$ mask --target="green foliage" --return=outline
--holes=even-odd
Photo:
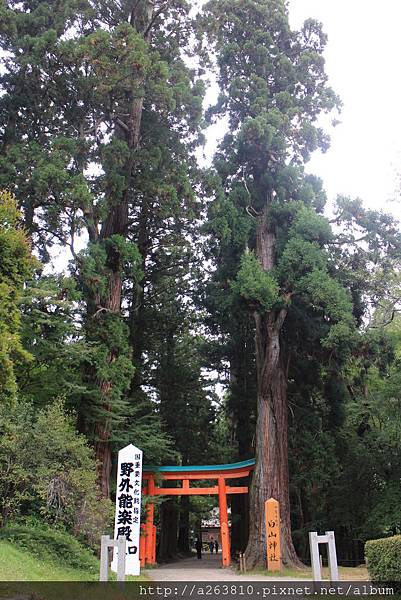
[[[46,276],[42,276],[27,282],[20,301],[21,319],[21,336],[24,347],[31,355],[31,361],[19,366],[17,373],[19,396],[31,402],[36,406],[42,406],[56,399],[62,390],[68,405],[76,405],[81,395],[86,389],[82,375],[82,364],[85,357],[95,352],[95,347],[85,341],[80,321],[80,315],[82,308],[81,297],[72,278],[61,276]]]
[[[20,326],[21,319],[18,303],[26,280],[31,277],[34,269],[38,264],[31,254],[31,250],[28,238],[21,226],[21,215],[17,209],[16,201],[10,193],[0,190],[0,404],[5,403],[9,404],[15,401],[17,391],[15,367],[17,363],[22,363],[29,360],[30,356],[24,349],[21,343]]]
[[[160,406],[160,414],[165,430],[174,442],[174,449],[178,453],[181,464],[198,464],[215,453],[212,444],[212,427],[215,415],[212,401],[215,400],[213,392],[208,389],[207,378],[201,375],[202,358],[200,351],[201,341],[179,326],[175,330],[174,323],[170,322],[165,327],[160,340],[160,345],[157,350],[160,355],[157,370],[155,374]],[[188,436],[188,429],[191,428],[192,436]]]
[[[401,475],[400,427],[401,417],[398,397],[399,387],[393,378],[399,369],[395,350],[399,339],[395,331],[373,330],[360,336],[353,349],[353,354],[345,360],[340,374],[345,390],[338,414],[335,424],[333,413],[330,421],[323,420],[335,445],[330,457],[336,461],[340,468],[326,497],[325,524],[330,523],[336,530],[339,547],[348,548],[350,538],[363,540],[400,533],[401,514],[400,509],[401,503],[399,482]],[[334,390],[336,398],[340,397],[341,389]],[[300,472],[297,465],[295,473]]]
[[[73,419],[65,414],[62,402],[56,402],[39,413],[32,429],[32,442],[36,448],[36,455],[32,466],[35,471],[36,482],[32,482],[34,492],[40,503],[40,512],[48,522],[60,523],[97,545],[98,537],[111,515],[111,507],[108,500],[101,499],[97,483],[97,476],[93,454],[84,436],[77,434],[73,424]]]
[[[397,582],[401,581],[401,535],[374,540],[369,540],[365,545],[365,554],[367,562],[369,574],[373,582],[380,582],[384,581],[389,582],[395,581]]]
[[[210,116],[227,112],[230,117],[230,126],[233,131],[239,128],[239,161],[259,173],[288,151],[298,162],[306,161],[312,151],[319,147],[327,149],[327,137],[315,123],[320,112],[328,112],[339,105],[339,100],[328,86],[322,55],[326,42],[326,38],[317,22],[311,22],[313,33],[305,26],[301,31],[291,31],[288,20],[288,8],[282,0],[257,2],[250,0],[243,2],[233,0],[213,1],[206,4],[204,22],[210,41],[216,49],[219,70],[218,75],[220,94],[217,105],[210,110]],[[294,122],[299,123],[298,127],[293,127]]]
[[[157,297],[157,280],[167,272],[170,277],[186,277],[194,224],[200,215],[193,182],[200,183],[193,151],[200,138],[204,83],[197,77],[197,69],[188,69],[185,57],[193,51],[193,28],[189,14],[189,6],[180,0],[154,6],[151,2],[124,3],[69,0],[66,2],[26,2],[22,8],[4,1],[2,16],[7,26],[0,32],[3,47],[7,49],[0,82],[4,94],[0,98],[2,122],[11,124],[4,127],[4,151],[0,158],[0,182],[16,192],[26,225],[43,260],[49,261],[51,248],[56,243],[70,249],[74,260],[71,266],[81,297],[73,318],[66,314],[73,339],[67,341],[60,330],[52,355],[44,321],[56,328],[61,325],[50,304],[43,311],[50,313],[39,320],[44,325],[38,333],[40,350],[23,393],[45,403],[53,394],[55,375],[60,366],[60,384],[65,382],[66,403],[76,407],[81,429],[92,441],[99,442],[99,428],[107,432],[103,452],[109,452],[109,444],[117,444],[124,436],[142,431],[142,439],[150,440],[153,426],[157,443],[146,446],[155,458],[164,452],[156,410],[149,397],[151,394],[141,389],[141,371],[153,322],[145,323],[144,308],[151,314],[151,302],[143,297],[145,284],[150,298]],[[90,238],[87,246],[81,253],[75,251],[76,237]],[[26,333],[29,344],[36,347],[32,326]],[[143,429],[135,427],[137,412],[141,413]],[[49,385],[40,394],[39,384],[49,378]],[[148,394],[145,402],[135,402]]]
[[[97,558],[75,538],[70,534],[65,531],[52,528],[45,522],[35,519],[31,519],[24,522],[13,523],[4,528],[0,529],[0,539],[9,541],[22,550],[26,550],[31,555],[43,561],[57,562],[58,564],[86,571],[90,573],[97,573],[99,567]]]
[[[19,514],[22,506],[31,499],[31,474],[28,467],[27,458],[27,443],[32,423],[32,409],[26,404],[15,404],[10,407],[5,405],[0,406],[0,506],[1,526]]]
[[[349,540],[400,531],[399,496],[399,361],[392,356],[390,333],[376,339],[364,331],[368,321],[376,327],[394,320],[399,296],[400,225],[390,215],[365,209],[360,200],[338,197],[335,217],[331,223],[322,215],[326,198],[321,182],[303,171],[312,151],[327,149],[329,138],[318,125],[319,115],[340,108],[339,100],[327,84],[323,55],[327,39],[319,23],[309,19],[299,31],[290,30],[287,4],[280,0],[212,0],[205,5],[201,24],[216,53],[220,95],[216,105],[207,111],[210,122],[224,116],[229,119],[229,131],[221,143],[214,159],[214,195],[208,211],[208,256],[216,267],[206,287],[210,329],[216,340],[211,354],[228,385],[232,440],[239,437],[238,430],[246,431],[246,417],[251,418],[252,427],[241,441],[241,457],[251,456],[254,432],[255,400],[250,401],[251,382],[267,374],[269,366],[258,356],[264,370],[256,374],[252,344],[254,329],[247,321],[244,308],[255,308],[271,322],[286,312],[279,340],[282,363],[289,369],[287,382],[290,428],[290,478],[292,519],[302,557],[308,553],[302,542],[308,529],[335,527],[342,548],[350,548]],[[260,266],[268,254],[269,272]],[[274,299],[269,296],[271,280],[275,287]],[[345,373],[353,360],[354,374]],[[245,267],[243,256],[250,249]],[[265,440],[266,432],[256,432]],[[264,293],[268,299],[263,308]],[[228,363],[229,377],[225,378]]]
[[[117,270],[124,278],[134,282],[140,282],[143,277],[143,273],[140,268],[141,258],[138,249],[136,245],[126,240],[120,235],[113,235],[101,242],[90,244],[85,250],[80,253],[78,262],[79,270],[77,273],[81,285],[86,295],[94,301],[98,307],[103,306],[109,292],[109,279],[114,270]]]
[[[261,310],[266,311],[270,310],[279,300],[279,288],[277,282],[270,274],[263,270],[262,266],[253,252],[245,252],[242,257],[240,263],[240,267],[237,276],[236,281],[232,283],[232,289],[244,298],[253,304],[255,303]]]
[[[330,242],[333,238],[333,232],[328,219],[316,213],[316,211],[306,206],[301,206],[296,207],[298,208],[291,232],[293,236],[301,238],[308,242],[315,242],[321,247]]]
[[[297,32],[290,29],[285,0],[210,0],[203,8],[195,32],[186,1],[154,2],[157,15],[148,34],[144,3],[77,0],[5,2],[1,3],[0,115],[3,126],[0,162],[0,186],[14,191],[22,215],[8,192],[0,195],[0,446],[0,507],[2,522],[33,513],[55,527],[63,527],[95,545],[108,520],[110,505],[99,500],[93,456],[85,440],[98,443],[99,424],[113,451],[133,440],[144,450],[146,462],[221,462],[254,456],[257,384],[252,310],[263,320],[287,313],[280,332],[280,363],[288,365],[291,489],[294,525],[300,540],[310,528],[335,528],[340,540],[400,532],[400,331],[398,318],[400,238],[399,226],[389,215],[365,209],[360,200],[338,197],[332,226],[322,214],[327,199],[321,181],[303,170],[312,151],[328,149],[328,137],[319,126],[319,116],[341,106],[327,82],[323,56],[327,40],[319,23],[309,19]],[[230,130],[221,143],[209,173],[200,172],[194,152],[202,137],[203,51],[216,53],[220,96],[206,116],[209,121],[227,116]],[[31,276],[35,266],[20,216],[37,252],[47,262],[55,244],[72,251],[71,277]],[[209,379],[214,371],[229,391],[219,407]],[[269,238],[269,271],[262,268],[260,242]],[[369,315],[374,328],[393,322],[380,336],[365,332]],[[211,501],[192,502],[197,521]],[[90,239],[84,251],[75,252],[76,238]],[[201,63],[187,67],[187,58],[198,51]],[[18,530],[28,549],[33,543],[29,533]],[[58,396],[77,413],[67,417]],[[68,542],[51,541],[64,556]],[[198,46],[202,33],[208,38],[208,49]],[[75,434],[75,421],[87,438]]]
[[[115,433],[114,440],[114,446],[117,450],[129,444],[134,440],[136,445],[143,450],[145,459],[148,464],[174,464],[180,461],[180,455],[175,442],[170,431],[166,431],[165,423],[161,419],[152,402],[147,399],[138,400],[134,403],[127,405],[125,427]]]
[[[65,414],[62,402],[58,401],[34,414],[32,408],[22,403],[18,404],[10,411],[3,408],[0,416],[2,469],[0,483],[2,490],[1,513],[3,526],[9,518],[22,513],[38,513],[49,523],[65,527],[84,538],[90,543],[97,545],[99,536],[109,520],[111,508],[108,500],[101,499],[97,483],[95,463],[92,451],[88,446],[86,439],[75,431],[72,417]]]

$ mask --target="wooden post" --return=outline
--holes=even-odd
[[[140,544],[139,549],[140,562],[141,568],[144,568],[146,563],[146,526],[145,524],[141,524]]]
[[[152,536],[152,554],[151,558],[152,562],[151,564],[156,564],[156,535],[157,529],[155,525],[153,525]]]
[[[268,571],[281,571],[282,565],[281,561],[280,522],[279,504],[277,500],[271,498],[265,502],[265,513],[266,533],[267,567]]]
[[[110,535],[101,535],[101,546],[100,569],[100,575],[99,582],[108,582],[108,569],[109,567],[108,550],[110,542]]]
[[[154,511],[154,505],[151,501],[148,506],[146,523],[145,527],[146,535],[145,539],[146,557],[146,563],[151,565],[155,565],[155,557],[153,549],[153,533]],[[155,496],[155,484],[153,475],[149,475],[148,486],[148,496]]]
[[[221,533],[222,553],[222,562],[224,568],[230,565],[230,541],[229,537],[228,516],[227,504],[226,487],[225,481],[224,477],[218,477],[218,492],[219,504],[220,526]]]

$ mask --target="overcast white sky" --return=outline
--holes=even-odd
[[[384,0],[380,5],[372,0],[290,0],[290,20],[293,28],[299,28],[305,19],[312,17],[321,21],[329,39],[325,55],[330,84],[342,99],[343,107],[340,117],[341,123],[330,131],[332,139],[331,147],[326,154],[316,153],[306,168],[322,178],[330,201],[340,193],[360,197],[368,207],[394,212],[401,218],[401,205],[399,201],[399,181],[401,150],[401,33],[401,0]],[[218,127],[211,133],[204,152],[209,159],[215,148],[215,135],[222,127]]]
[[[340,96],[344,104],[341,119],[341,124],[333,130],[331,148],[326,154],[314,156],[308,169],[322,177],[330,198],[339,193],[361,197],[371,207],[391,210],[401,216],[401,208],[399,200],[399,182],[401,150],[401,71],[400,67],[401,51],[401,0],[385,0],[381,3],[370,0],[290,0],[290,23],[296,28],[308,17],[316,18],[322,22],[329,39],[326,54],[326,65],[331,85]],[[384,205],[388,199],[394,200],[396,204]]]

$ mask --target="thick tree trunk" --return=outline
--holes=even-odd
[[[277,326],[273,313],[266,318],[257,317],[257,336],[265,337],[267,353],[258,370],[261,383],[258,393],[258,410],[256,430],[256,462],[250,494],[250,535],[246,554],[247,566],[251,568],[257,565],[266,564],[266,556],[265,501],[272,497],[278,500],[280,506],[281,524],[281,544],[282,560],[285,565],[300,565],[293,545],[291,534],[289,491],[288,450],[287,384],[285,369],[279,351],[279,332],[275,330]],[[277,362],[273,359],[277,353]]]
[[[245,551],[249,536],[249,497],[245,494],[236,494],[231,496],[231,536],[230,545],[231,555],[234,556],[240,552]],[[241,479],[236,482],[239,486],[246,485],[247,483],[246,479]]]
[[[253,457],[254,453],[252,442],[254,434],[256,406],[256,386],[255,382],[256,376],[254,360],[254,325],[251,314],[239,314],[233,321],[230,335],[233,342],[232,351],[230,358],[230,386],[229,409],[233,441],[238,447],[238,460],[242,461]],[[234,557],[239,551],[244,551],[247,545],[249,533],[249,500],[248,495],[233,495],[231,499],[231,553]],[[239,486],[250,484],[246,479],[240,479],[236,482]]]
[[[160,538],[158,550],[158,561],[165,562],[176,558],[178,553],[177,542],[178,523],[179,515],[179,510],[175,498],[164,501],[160,508]]]
[[[111,431],[111,418],[112,406],[109,399],[112,389],[112,382],[101,380],[99,385],[102,402],[102,408],[105,414],[95,425],[95,455],[98,467],[98,478],[101,490],[102,496],[110,498],[110,477],[112,465],[111,449],[110,445]],[[120,312],[121,306],[122,283],[120,271],[114,271],[109,278],[109,293],[108,297],[104,303],[104,308],[106,312]],[[107,359],[110,364],[117,358],[115,352],[111,351]]]
[[[180,501],[179,529],[178,536],[178,551],[184,554],[189,554],[190,552],[189,536],[190,532],[189,523],[190,501],[189,496],[181,496]]]
[[[246,559],[248,568],[266,564],[265,501],[273,497],[279,502],[281,521],[281,544],[282,560],[285,565],[297,566],[301,564],[297,556],[292,542],[291,531],[289,492],[288,447],[287,367],[284,360],[280,336],[282,327],[288,312],[285,307],[277,311],[273,310],[263,314],[255,312],[256,336],[255,334],[258,390],[257,398],[256,449],[256,462],[250,494],[250,532],[248,545],[246,551]],[[268,205],[266,209],[259,221],[257,235],[257,254],[265,271],[270,271],[275,265],[275,233],[269,228]]]
[[[144,278],[141,282],[137,282],[133,291],[130,309],[129,323],[130,333],[130,345],[133,347],[132,358],[135,369],[134,376],[131,383],[130,394],[132,398],[138,397],[142,383],[142,358],[147,337],[145,307],[145,285],[147,281],[147,261],[152,243],[152,241],[149,231],[149,220],[151,213],[148,198],[142,200],[138,221],[137,238],[137,245],[141,258],[141,269],[144,274]]]
[[[97,423],[95,429],[95,433],[97,440],[95,443],[95,454],[98,467],[98,479],[101,490],[102,496],[106,498],[110,498],[110,477],[112,465],[111,450],[109,442],[110,436],[110,429],[108,423],[102,422],[104,423]]]

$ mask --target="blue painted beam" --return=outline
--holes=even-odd
[[[250,467],[255,465],[255,459],[250,459],[245,461],[234,463],[229,464],[211,465],[199,465],[193,466],[189,465],[185,466],[164,466],[144,465],[143,470],[145,472],[174,472],[178,473],[183,472],[199,472],[226,471],[235,470],[243,468]]]

